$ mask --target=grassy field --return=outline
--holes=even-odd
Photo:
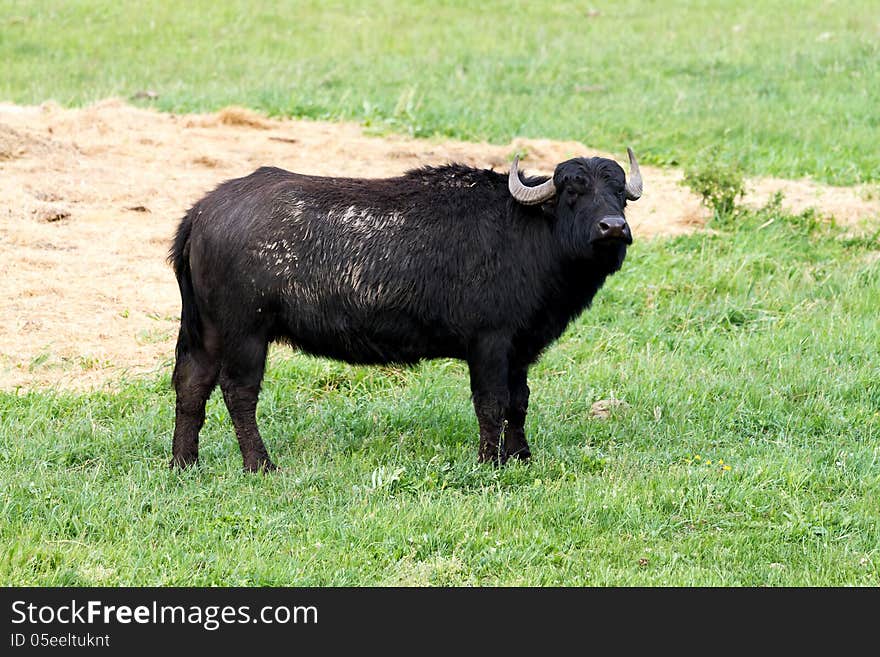
[[[477,434],[464,364],[441,360],[410,369],[360,368],[274,351],[258,413],[267,444],[283,472],[269,476],[245,475],[226,409],[215,392],[201,440],[202,467],[182,473],[167,470],[173,419],[169,361],[157,377],[118,381],[111,392],[0,392],[0,585],[203,585],[880,585],[880,247],[876,226],[845,230],[809,213],[790,217],[771,204],[689,236],[639,242],[589,310],[533,368],[529,429],[534,461],[498,469],[476,465]],[[0,100],[76,104],[153,88],[164,111],[208,110],[235,102],[278,114],[362,120],[376,129],[504,140],[515,135],[575,139],[617,151],[628,142],[649,162],[692,164],[707,155],[757,174],[806,175],[841,183],[878,180],[879,21],[877,3],[743,3],[596,3],[597,16],[581,3],[524,3],[505,15],[499,3],[390,3],[212,3],[0,2]],[[591,418],[591,403],[612,397],[624,401],[607,420]]]
[[[52,98],[64,104],[85,104],[112,95],[127,97],[148,89],[160,94],[156,101],[141,101],[169,111],[207,110],[238,103],[280,115],[356,119],[382,130],[505,141],[516,135],[576,140],[616,153],[630,143],[646,163],[692,165],[708,155],[741,163],[748,173],[793,177],[806,175],[840,184],[880,181],[880,5],[874,0],[849,0],[844,3],[783,0],[762,3],[728,0],[707,3],[622,0],[613,3],[549,2],[348,2],[251,0],[123,3],[107,0],[80,2],[0,0],[0,99],[33,104]]]
[[[244,475],[227,412],[215,393],[202,439],[202,467],[182,474],[167,471],[174,405],[168,376],[121,385],[118,394],[0,394],[2,506],[0,582],[24,584],[217,584],[330,585],[396,584],[665,585],[880,585],[880,340],[880,261],[876,235],[857,238],[808,216],[787,217],[770,207],[718,232],[636,244],[623,271],[611,279],[594,306],[533,369],[531,430],[534,463],[497,469],[475,465],[477,437],[462,364],[438,361],[409,370],[356,368],[276,351],[258,411],[268,445],[284,472],[271,476]],[[611,396],[626,401],[608,420],[590,419],[591,402]]]

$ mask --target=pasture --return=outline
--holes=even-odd
[[[715,162],[740,168],[754,187],[771,175],[842,185],[868,209],[864,218],[841,214],[840,208],[794,208],[770,194],[721,217],[706,212],[673,232],[639,230],[622,269],[531,371],[532,400],[527,424],[534,460],[497,469],[476,464],[477,431],[463,362],[433,361],[411,368],[359,368],[273,349],[257,415],[265,440],[282,472],[269,476],[245,475],[226,408],[215,391],[201,437],[201,466],[181,473],[167,469],[175,404],[170,382],[176,287],[161,258],[183,194],[191,200],[221,180],[233,163],[193,167],[196,150],[173,166],[172,192],[145,166],[152,211],[111,215],[123,202],[102,188],[106,218],[142,239],[150,276],[168,275],[163,284],[141,285],[162,309],[144,369],[105,377],[93,363],[76,362],[62,378],[42,377],[52,356],[35,355],[22,367],[8,356],[27,319],[53,321],[54,305],[31,304],[28,316],[4,317],[4,389],[0,394],[0,583],[7,585],[880,585],[880,216],[875,210],[880,174],[878,107],[880,14],[873,3],[773,2],[774,10],[734,0],[703,8],[674,3],[528,3],[506,12],[499,4],[377,2],[370,11],[357,3],[149,3],[136,7],[110,3],[0,2],[0,103],[80,105],[154,89],[158,97],[130,101],[167,112],[211,112],[234,103],[278,117],[358,121],[375,137],[429,137],[419,153],[460,153],[441,139],[475,141],[504,168],[518,138],[566,140],[619,155],[628,143],[660,178]],[[9,281],[16,251],[33,247],[18,223],[36,220],[10,206],[0,217],[0,244]],[[79,204],[69,218],[35,228],[34,244],[76,237]],[[116,146],[110,142],[57,152],[46,132],[47,157],[82,161]],[[139,311],[109,300],[104,331],[134,331],[120,322]],[[61,297],[78,293],[63,286],[66,269],[44,273]],[[305,137],[275,143],[293,158]],[[72,343],[93,339],[69,322]],[[131,266],[125,285],[138,288],[140,268]],[[0,177],[14,168],[11,150],[0,162]],[[359,161],[352,166],[363,175],[382,163]],[[156,233],[140,233],[137,224],[161,226]],[[652,195],[652,178],[645,173],[645,199]],[[80,136],[103,129],[80,123]]]

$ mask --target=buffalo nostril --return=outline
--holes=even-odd
[[[627,231],[627,225],[624,217],[614,216],[606,216],[599,220],[597,226],[599,233],[602,237],[623,237]]]

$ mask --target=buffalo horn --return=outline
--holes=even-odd
[[[630,169],[630,173],[629,178],[626,183],[625,190],[627,199],[634,201],[639,199],[642,194],[643,184],[639,166],[635,156],[631,148],[627,147],[627,151],[629,159]]]
[[[518,170],[518,157],[515,157],[509,175],[508,187],[511,194],[517,202],[527,205],[536,205],[544,202],[552,198],[556,193],[556,189],[552,179],[533,187],[527,186],[520,180]]]

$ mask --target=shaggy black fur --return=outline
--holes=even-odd
[[[555,171],[556,198],[540,206],[522,206],[509,195],[507,175],[456,164],[418,169],[392,179],[321,178],[264,166],[246,177],[225,182],[194,205],[180,223],[170,255],[183,300],[173,379],[177,396],[172,465],[186,466],[198,460],[198,433],[204,421],[205,402],[218,381],[235,427],[247,471],[274,469],[258,430],[255,415],[268,344],[279,339],[309,353],[361,364],[404,363],[445,356],[469,362],[472,397],[480,429],[479,460],[500,463],[511,457],[525,459],[531,455],[523,430],[529,397],[527,369],[592,299],[607,277],[621,267],[631,236],[623,219],[625,174],[612,160],[577,158],[560,164]],[[612,218],[624,226],[611,239],[599,229],[600,220]],[[543,182],[544,178],[523,179],[528,186]]]

